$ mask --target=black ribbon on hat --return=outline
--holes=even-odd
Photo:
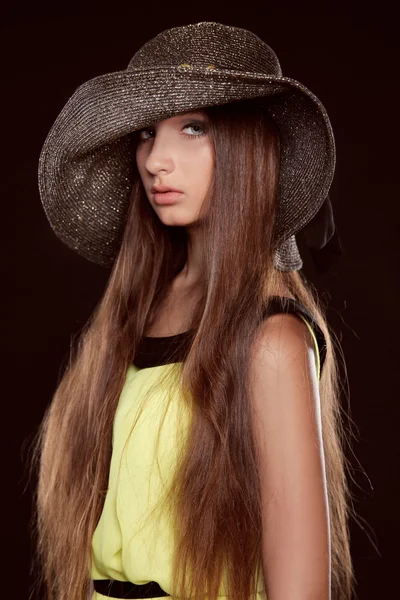
[[[320,209],[309,223],[299,231],[297,235],[301,237],[309,250],[317,271],[323,273],[328,271],[344,253],[343,247],[335,225],[333,210],[329,195],[328,195]]]

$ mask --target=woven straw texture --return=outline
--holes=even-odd
[[[300,269],[302,262],[294,235],[310,221],[322,205],[330,189],[335,170],[335,146],[331,125],[325,109],[317,97],[298,81],[283,76],[277,56],[271,48],[255,34],[244,29],[213,22],[200,22],[165,30],[144,44],[136,53],[125,70],[101,75],[80,85],[59,114],[46,139],[39,160],[39,190],[45,213],[55,234],[71,248],[89,260],[110,267],[119,251],[133,180],[133,157],[129,137],[130,133],[177,114],[243,99],[257,98],[265,103],[279,130],[281,147],[281,163],[275,236],[276,242],[275,265],[282,270]]]

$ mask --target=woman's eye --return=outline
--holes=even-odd
[[[198,137],[202,135],[204,135],[204,131],[203,127],[197,124],[190,124],[186,126],[185,127],[184,129],[190,128],[195,129],[197,129],[197,133],[195,133],[194,137]],[[200,128],[201,133],[198,133],[198,131]],[[193,137],[192,135],[191,137]]]
[[[198,124],[192,123],[194,124],[188,124],[182,128],[185,129],[191,128],[195,132],[190,134],[184,133],[186,137],[196,138],[205,135],[205,128]],[[146,128],[138,131],[139,140],[145,141],[151,138],[146,134],[150,133],[154,133],[154,129]]]
[[[139,140],[143,140],[148,139],[147,137],[143,138],[143,134],[149,131],[152,131],[147,129],[143,129],[138,132]]]

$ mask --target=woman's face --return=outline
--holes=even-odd
[[[175,116],[157,123],[138,132],[139,139],[136,154],[137,166],[149,201],[162,222],[172,226],[188,226],[202,216],[201,211],[202,205],[211,180],[214,164],[213,151],[208,132],[208,116],[201,111]],[[169,186],[182,192],[174,202],[169,204],[158,204],[152,189],[153,185]]]

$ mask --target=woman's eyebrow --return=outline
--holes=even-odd
[[[207,118],[206,115],[200,112],[191,112],[183,115],[180,115],[180,118],[184,119],[193,117],[206,119]]]
[[[202,113],[198,112],[190,112],[192,113],[188,113],[181,115],[177,115],[176,118],[177,120],[182,121],[189,119],[199,119],[204,121],[208,121],[207,116]],[[148,128],[153,127],[157,127],[161,121],[158,122],[154,123],[153,123],[147,126]]]

